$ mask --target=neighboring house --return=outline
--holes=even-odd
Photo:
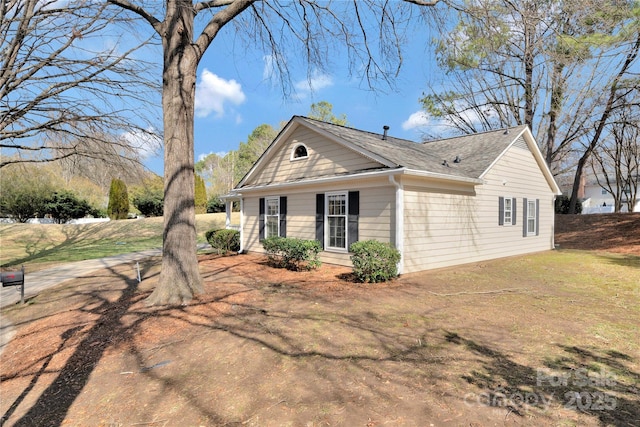
[[[614,212],[615,203],[613,195],[599,184],[596,179],[586,181],[583,187],[583,192],[584,198],[582,202],[582,214],[601,213],[609,213]],[[623,190],[621,212],[627,212],[628,210],[626,194]],[[640,212],[640,198],[633,208],[633,212]],[[640,188],[638,188],[635,193],[640,195]]]
[[[228,203],[241,201],[241,251],[263,252],[261,240],[272,235],[318,240],[323,244],[322,262],[351,266],[348,246],[355,241],[372,239],[390,243],[402,253],[398,271],[405,273],[545,250],[554,249],[554,199],[560,192],[527,126],[431,142],[422,144],[387,136],[387,126],[382,134],[371,133],[298,116],[294,116],[232,192],[225,197]]]

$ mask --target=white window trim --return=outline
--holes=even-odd
[[[265,208],[264,206],[265,211],[264,224],[264,238],[275,237],[280,236],[280,196],[269,196],[264,198]],[[268,227],[268,218],[276,216],[277,220],[276,221],[277,227],[277,231],[276,236],[270,236],[268,232],[269,228]],[[275,215],[268,215],[268,200],[275,200],[277,204],[278,209],[278,213]]]
[[[504,200],[503,213],[503,226],[512,226],[513,220],[513,204],[514,198],[512,197],[504,197],[503,200]],[[510,214],[509,220],[507,222],[507,216],[506,218],[507,210],[506,207],[507,201],[508,200],[510,204],[510,208],[508,211]]]
[[[349,199],[348,191],[340,191],[338,192],[333,192],[325,193],[324,197],[325,197],[324,227],[325,231],[324,236],[324,250],[329,252],[348,253],[348,244],[349,246],[348,238],[349,238],[348,234],[349,206],[348,207]],[[343,248],[339,247],[333,247],[329,245],[331,230],[329,224],[329,196],[344,196],[345,200],[345,215],[344,213],[345,223],[344,229],[345,237],[345,243],[347,247]]]
[[[526,217],[527,236],[532,236],[536,234],[536,227],[538,219],[536,216],[536,199],[528,199],[527,202],[527,219]],[[529,227],[529,221],[533,220],[533,228],[532,231]]]
[[[303,143],[296,143],[292,149],[290,155],[290,161],[298,161],[308,159],[309,155],[309,150],[307,146]],[[295,153],[298,148],[300,146],[304,147],[307,154],[306,156],[296,157],[295,158]]]

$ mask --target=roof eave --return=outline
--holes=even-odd
[[[403,168],[397,168],[337,176],[333,176],[307,179],[293,182],[273,183],[264,184],[253,187],[239,188],[228,194],[235,196],[247,193],[261,191],[268,189],[283,189],[311,185],[317,185],[343,182],[356,179],[361,179],[383,177],[393,175],[406,175],[432,179],[435,180],[477,185],[483,184],[483,180],[474,178],[462,177],[432,172]]]

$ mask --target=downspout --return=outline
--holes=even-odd
[[[403,273],[404,257],[404,204],[403,200],[404,192],[402,184],[396,180],[395,175],[389,175],[389,182],[395,186],[395,211],[396,215],[395,228],[395,247],[400,253],[400,261],[398,262],[397,269],[399,275]]]

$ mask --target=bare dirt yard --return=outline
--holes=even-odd
[[[640,214],[618,218],[589,216],[558,218],[556,242],[560,250],[408,275],[384,284],[354,284],[347,268],[325,265],[315,272],[292,272],[270,268],[259,255],[203,256],[199,259],[207,291],[189,306],[162,309],[145,307],[144,300],[157,281],[159,258],[142,264],[144,280],[138,285],[133,266],[124,265],[65,283],[27,302],[2,311],[15,325],[18,332],[0,357],[0,412],[6,426],[498,426],[640,426]]]

